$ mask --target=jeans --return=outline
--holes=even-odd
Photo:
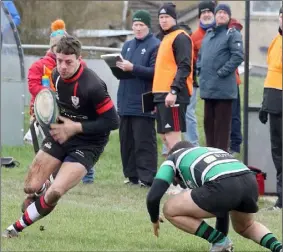
[[[187,107],[186,116],[186,132],[183,134],[186,141],[188,141],[194,145],[194,146],[198,146],[199,144],[199,139],[197,127],[197,120],[195,112],[196,108],[197,98],[197,87],[194,87],[192,96],[190,98],[190,103]],[[163,143],[162,150],[162,154],[165,155],[167,154],[167,148]]]
[[[92,183],[94,181],[95,175],[95,167],[92,167],[92,168],[88,170],[87,174],[83,177],[82,182],[85,183]]]
[[[199,139],[197,127],[197,120],[195,112],[196,111],[197,95],[197,89],[195,86],[193,89],[193,93],[190,99],[190,103],[187,107],[186,116],[186,133],[184,133],[185,140],[188,141],[195,146],[198,146],[199,144]]]
[[[240,153],[240,150],[242,141],[241,122],[241,110],[240,99],[239,86],[238,88],[238,95],[237,99],[234,99],[232,103],[232,121],[231,125],[230,144],[230,151]]]

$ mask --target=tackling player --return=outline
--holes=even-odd
[[[203,219],[207,218],[220,217],[229,211],[234,230],[245,238],[250,239],[273,252],[282,252],[282,245],[266,227],[254,220],[253,214],[258,211],[257,201],[258,199],[258,187],[256,179],[253,173],[241,162],[225,151],[218,149],[206,147],[194,147],[189,142],[181,141],[172,148],[167,159],[160,167],[150,190],[147,196],[147,206],[153,226],[154,234],[158,236],[160,218],[159,213],[160,200],[165,193],[169,186],[174,181],[189,189],[167,200],[163,208],[164,216],[175,226],[184,231],[202,238],[213,244],[214,252],[229,252],[233,251],[232,243],[229,238],[222,233],[207,224]]]

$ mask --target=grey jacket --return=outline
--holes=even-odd
[[[237,85],[235,72],[237,68],[244,60],[242,34],[234,28],[227,29],[227,26],[219,26],[212,29],[208,30],[203,40],[198,57],[197,68],[199,75],[200,97],[203,99],[237,99]]]

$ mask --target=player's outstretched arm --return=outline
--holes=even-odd
[[[159,219],[160,203],[161,199],[166,192],[169,187],[168,181],[167,183],[166,181],[159,179],[154,179],[153,183],[147,196],[147,200],[146,201],[148,212],[150,216],[151,222],[154,223],[158,221]]]
[[[146,202],[151,221],[152,222],[154,235],[157,237],[159,236],[159,223],[164,221],[163,220],[160,216],[160,203],[161,199],[167,190],[169,186],[168,182],[157,178],[158,179],[155,179],[147,196],[147,202]]]

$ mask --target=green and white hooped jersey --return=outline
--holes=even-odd
[[[197,147],[189,149],[181,149],[173,153],[161,166],[157,173],[155,178],[167,181],[170,185],[178,171],[184,181],[189,188],[194,188],[202,186],[206,182],[214,180],[222,176],[227,176],[243,172],[248,172],[250,171],[248,167],[228,153],[222,150],[214,148],[206,147]]]

